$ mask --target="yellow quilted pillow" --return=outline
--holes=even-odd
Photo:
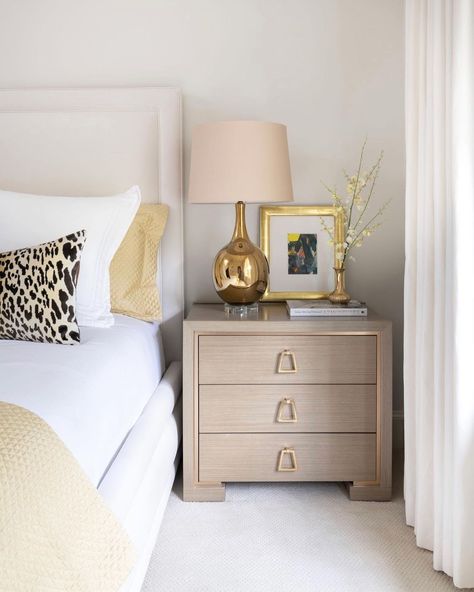
[[[127,233],[113,259],[110,266],[111,310],[115,312],[147,321],[161,320],[161,310],[157,279],[158,249],[168,216],[168,205],[142,204],[139,209]]]

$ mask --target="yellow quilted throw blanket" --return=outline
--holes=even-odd
[[[133,550],[128,538],[74,458],[51,428],[36,415],[18,406],[0,402],[0,592],[117,592],[133,565]]]

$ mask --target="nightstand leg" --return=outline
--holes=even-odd
[[[183,491],[183,500],[186,502],[214,502],[225,501],[225,485],[220,483],[210,484],[205,484],[187,483],[185,478],[184,480]]]
[[[348,491],[350,499],[353,501],[390,501],[392,496],[392,490],[391,486],[373,485],[354,485],[351,483],[346,483],[346,487]]]

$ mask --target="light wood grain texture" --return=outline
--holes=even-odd
[[[377,416],[378,477],[377,483],[364,482],[364,480],[358,480],[348,487],[351,500],[390,500],[392,484],[392,329],[390,325],[378,334],[377,361],[377,387],[378,391],[377,396],[378,403]]]
[[[184,325],[184,451],[183,464],[185,501],[222,501],[225,496],[225,481],[246,480],[254,474],[255,480],[271,480],[277,465],[279,450],[272,450],[274,464],[270,464],[264,449],[273,437],[280,446],[291,446],[290,440],[299,444],[298,471],[278,474],[277,480],[338,480],[346,482],[351,499],[370,500],[389,500],[391,493],[391,323],[369,312],[368,318],[316,318],[291,320],[282,304],[261,305],[258,314],[247,318],[226,317],[222,305],[194,305]],[[302,389],[306,396],[310,393],[325,402],[319,417],[315,417],[313,402],[308,399],[308,418],[313,414],[311,425],[323,424],[334,433],[312,433],[290,424],[282,424],[278,431],[265,433],[269,392],[295,397],[296,389]],[[276,374],[278,360],[274,355],[275,338],[287,348],[292,338],[298,340],[293,345],[317,343],[316,351],[305,360],[305,350],[297,359],[298,373],[294,374]],[[238,371],[232,356],[240,338],[257,340],[260,346],[245,356],[237,351]],[[255,462],[249,469],[248,457],[239,456],[249,438],[258,444],[266,443],[264,447],[252,446]],[[356,352],[334,347],[337,339],[347,342],[348,338],[360,339],[349,343],[365,344]],[[343,380],[332,382],[334,374],[347,365],[348,357],[352,384]],[[324,437],[330,443],[339,442],[332,453],[319,454]],[[314,377],[316,367],[319,379],[301,383],[294,380],[302,368],[306,376]],[[208,384],[203,369],[209,376],[220,363],[219,380]],[[215,346],[216,339],[229,338],[226,355]],[[229,449],[236,464],[236,474],[231,479],[225,470],[233,471],[234,465],[227,462]],[[359,397],[348,401],[344,389],[352,389]],[[264,382],[259,373],[262,360],[266,359]],[[336,393],[341,405],[335,406],[335,398],[329,398],[328,392]],[[352,422],[369,431],[357,433]],[[302,466],[313,476],[301,477]],[[223,433],[198,433],[217,428]],[[227,354],[231,354],[230,361],[223,372]],[[350,441],[346,454],[341,443]],[[223,447],[222,438],[228,439],[229,448]],[[274,365],[268,363],[270,347]],[[306,403],[300,400],[299,406],[304,412]],[[248,380],[251,365],[254,380]],[[276,411],[273,399],[272,422]],[[247,414],[244,409],[248,403],[251,411]],[[275,383],[266,376],[277,376]],[[243,392],[244,402],[237,401]],[[347,431],[337,433],[338,426]],[[319,471],[324,465],[324,477]],[[297,407],[298,418],[303,417]],[[374,415],[374,388],[375,392],[375,420]]]
[[[354,501],[390,501],[392,497],[392,490],[391,486],[383,486],[379,485],[375,486],[363,486],[361,485],[355,486],[351,483],[346,483],[346,485],[350,499]]]
[[[256,385],[246,384],[244,385],[201,385],[199,391],[199,431],[209,433],[258,432],[376,432],[376,385]],[[278,422],[278,417],[282,401],[282,419],[292,419],[292,405],[285,403],[285,397],[295,403],[297,421],[293,423]]]
[[[376,336],[344,336],[338,335],[331,336],[255,335],[249,336],[237,335],[211,335],[199,337],[199,384],[376,384]],[[286,350],[294,354],[298,371],[292,373],[279,373],[278,369],[281,355]],[[283,369],[292,369],[289,360],[284,360]]]
[[[285,304],[279,303],[268,303],[260,305],[257,314],[252,313],[245,317],[234,316],[226,314],[222,303],[214,304],[194,304],[185,320],[195,328],[203,332],[212,332],[217,331],[235,333],[249,333],[259,328],[270,333],[294,333],[298,334],[313,333],[323,334],[334,333],[372,333],[380,330],[381,326],[389,325],[390,322],[380,317],[369,309],[367,317],[319,317],[289,318]]]
[[[225,497],[225,488],[221,483],[199,484],[198,469],[198,459],[199,445],[198,434],[199,400],[198,396],[197,371],[198,339],[197,334],[184,322],[183,339],[183,470],[183,501],[223,501]]]
[[[201,434],[199,444],[200,448],[199,461],[199,478],[204,481],[330,481],[367,480],[375,478],[376,464],[376,436],[372,434]],[[280,451],[286,447],[294,450],[298,467],[295,472],[278,472],[277,468]]]

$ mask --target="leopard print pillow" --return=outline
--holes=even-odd
[[[76,288],[80,265],[80,259],[86,238],[84,229],[56,240],[33,247],[4,253],[0,253],[0,339],[21,340],[65,344],[75,344],[80,342],[80,334],[75,311]]]

